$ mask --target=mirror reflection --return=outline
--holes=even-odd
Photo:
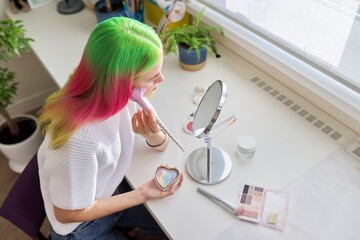
[[[227,87],[221,80],[217,80],[210,86],[204,95],[195,113],[193,124],[193,135],[199,138],[203,138],[207,146],[196,149],[187,157],[186,167],[188,174],[197,182],[203,184],[216,184],[225,180],[230,174],[232,167],[232,163],[230,158],[226,152],[219,148],[211,146],[211,130],[217,119],[225,102],[227,93]]]
[[[219,80],[217,80],[209,87],[207,91],[204,95],[198,107],[194,117],[193,126],[193,134],[197,137],[201,137],[209,131],[210,131],[220,113],[221,108],[225,101],[226,96],[226,92],[224,88],[225,85]]]

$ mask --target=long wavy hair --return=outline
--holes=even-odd
[[[132,87],[132,83],[135,78],[142,75],[154,67],[161,57],[162,51],[162,43],[155,31],[150,27],[135,20],[123,17],[113,17],[98,24],[91,33],[83,53],[80,63],[68,80],[65,86],[48,97],[38,119],[44,135],[48,132],[51,134],[51,140],[50,147],[57,149],[63,146],[77,129],[85,124],[106,119],[118,112],[126,106],[130,97]]]

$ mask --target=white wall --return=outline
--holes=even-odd
[[[40,107],[43,103],[47,96],[52,92],[57,89],[56,85],[39,61],[32,51],[22,54],[21,58],[13,58],[7,63],[0,62],[1,66],[6,66],[12,71],[16,72],[16,79],[19,84],[18,91],[13,104],[9,108],[10,113],[14,114],[17,113],[23,113],[31,111]],[[0,19],[6,19],[5,11],[8,7],[8,1],[4,1],[0,0]]]

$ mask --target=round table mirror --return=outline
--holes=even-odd
[[[211,146],[211,130],[217,119],[225,102],[227,94],[227,87],[221,80],[217,80],[208,88],[201,101],[195,113],[192,127],[193,135],[199,138],[204,138],[207,147],[202,147],[195,150],[188,156],[186,163],[186,168],[189,175],[197,182],[210,185],[219,183],[225,180],[230,174],[232,167],[232,162],[228,154],[219,148]]]

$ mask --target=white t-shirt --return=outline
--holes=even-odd
[[[59,149],[54,150],[49,148],[50,137],[48,133],[39,149],[38,154],[39,173],[41,190],[44,201],[46,213],[50,223],[53,228],[58,234],[65,235],[73,231],[81,222],[71,223],[62,223],[56,220],[53,209],[53,205],[63,209],[73,210],[82,209],[88,207],[97,199],[105,198],[111,196],[124,177],[131,160],[134,143],[134,135],[131,124],[131,118],[136,110],[135,104],[129,101],[129,105],[113,116],[101,122],[88,124],[77,130],[65,145]]]

